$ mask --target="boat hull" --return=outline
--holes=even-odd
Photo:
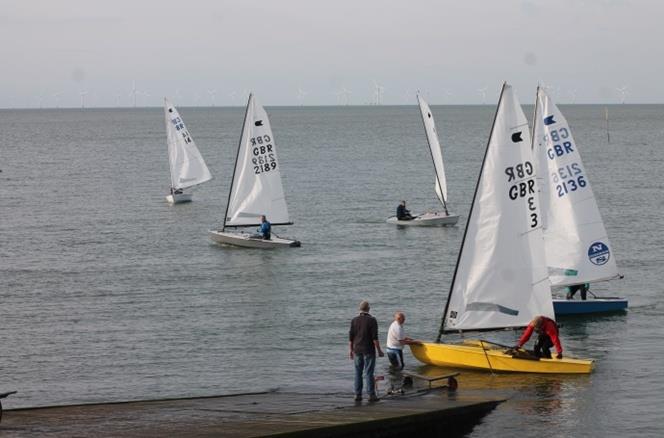
[[[433,213],[425,213],[418,216],[411,220],[399,220],[395,215],[387,219],[387,223],[403,226],[450,226],[454,225],[458,222],[459,216],[452,214],[448,215],[443,212],[437,212]]]
[[[166,196],[166,200],[171,204],[176,204],[183,203],[192,202],[193,198],[193,194],[191,193],[181,193],[179,194],[170,194]]]
[[[300,247],[301,245],[300,241],[287,239],[274,236],[269,240],[266,240],[255,236],[257,235],[241,232],[235,232],[215,231],[209,231],[210,238],[216,243],[224,245],[230,245],[239,247],[264,249],[277,248]]]
[[[505,348],[475,340],[469,340],[461,344],[450,344],[428,343],[414,344],[410,345],[412,354],[420,361],[426,364],[437,366],[457,368],[465,368],[497,372],[524,373],[564,374],[587,374],[593,371],[593,361],[569,358],[557,359],[531,359],[517,358],[505,353]]]
[[[579,300],[553,299],[553,303],[555,316],[592,314],[604,313],[623,312],[627,310],[628,306],[628,300],[624,298],[593,298],[595,299]]]

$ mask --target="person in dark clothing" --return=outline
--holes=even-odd
[[[580,291],[581,300],[586,300],[587,296],[587,293],[589,289],[589,283],[586,283],[582,284],[570,285],[567,289],[568,291],[566,295],[566,299],[571,300],[573,299],[577,291]]]
[[[398,220],[411,220],[415,218],[410,214],[410,211],[406,209],[406,201],[402,200],[397,208],[396,215]]]
[[[262,215],[261,218],[260,234],[261,234],[263,239],[266,240],[270,240],[271,238],[271,223],[267,220],[265,215]]]
[[[374,372],[376,356],[377,351],[379,358],[384,356],[378,338],[378,324],[376,319],[368,313],[370,309],[369,303],[363,300],[360,304],[360,314],[351,320],[349,334],[349,358],[354,360],[355,374],[354,385],[355,397],[355,401],[362,401],[363,379],[363,374],[365,379],[370,402],[379,401],[375,389]]]
[[[544,316],[536,316],[530,323],[516,345],[515,349],[521,348],[530,338],[534,330],[538,334],[538,338],[534,346],[534,352],[537,357],[552,358],[550,348],[555,346],[557,353],[556,359],[562,359],[562,354],[563,350],[559,337],[558,327],[555,321]]]

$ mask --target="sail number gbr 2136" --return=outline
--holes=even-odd
[[[250,139],[252,151],[252,162],[255,175],[256,174],[265,173],[276,169],[278,165],[275,155],[273,146],[271,143],[271,137],[268,135],[261,135]]]
[[[538,210],[535,201],[535,193],[536,193],[534,168],[531,162],[527,161],[505,168],[505,174],[508,178],[507,182],[511,184],[508,190],[509,199],[516,201],[520,199],[525,199],[527,206],[530,222],[530,228],[536,228],[539,224]]]

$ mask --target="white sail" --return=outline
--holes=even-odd
[[[536,179],[527,120],[510,85],[504,84],[501,96],[477,187],[445,313],[444,331],[475,330],[526,326],[535,315],[544,315],[554,319],[554,314],[544,252],[544,243],[541,226]]]
[[[417,97],[427,138],[433,161],[436,175],[435,188],[436,194],[443,206],[446,206],[448,198],[446,180],[444,168],[442,152],[438,137],[434,119],[430,108],[427,102],[418,94]]]
[[[182,189],[194,186],[209,181],[212,177],[201,155],[176,108],[170,103],[168,99],[164,99],[164,106],[170,167],[172,187],[175,189]]]
[[[254,96],[250,94],[247,108],[236,163],[225,223],[226,226],[248,226],[260,224],[260,216],[265,215],[272,224],[284,224],[290,222],[281,180],[279,164],[274,138],[266,111],[256,100]]]
[[[605,280],[619,276],[615,259],[590,183],[568,123],[551,99],[543,89],[538,88],[534,124],[534,152],[537,158],[539,181],[541,193],[546,256],[552,285],[561,286]]]

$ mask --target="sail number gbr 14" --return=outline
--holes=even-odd
[[[261,135],[250,139],[253,154],[252,161],[255,174],[259,174],[275,170],[278,166],[273,149],[273,145],[271,143],[271,137],[268,135]]]
[[[508,193],[509,198],[514,201],[520,198],[526,198],[528,206],[530,221],[530,229],[535,228],[539,225],[538,210],[535,201],[535,195],[536,191],[534,166],[529,160],[506,168],[504,173],[508,176],[508,183],[514,182],[509,188]]]

